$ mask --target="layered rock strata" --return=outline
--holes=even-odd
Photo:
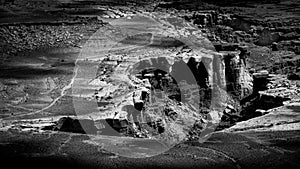
[[[94,119],[114,119],[112,125],[116,119],[129,121],[124,126],[120,126],[125,135],[130,134],[136,137],[152,137],[160,139],[171,144],[186,138],[190,130],[196,126],[204,130],[206,125],[217,124],[221,117],[225,103],[228,98],[226,91],[226,68],[225,60],[226,56],[213,50],[214,48],[210,42],[201,36],[201,32],[176,17],[156,15],[150,19],[143,16],[138,16],[128,21],[124,19],[111,23],[114,27],[99,31],[87,44],[78,63],[79,69],[73,89],[73,95],[78,97],[87,96],[90,92],[98,103],[107,103],[102,106],[95,105],[100,112],[88,113]],[[83,86],[89,78],[94,78],[88,86]],[[78,114],[84,116],[86,111],[79,111]],[[101,39],[106,39],[105,46],[101,43]],[[92,94],[92,90],[96,90],[96,94]],[[75,102],[75,107],[80,104]]]

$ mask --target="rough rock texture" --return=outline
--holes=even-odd
[[[299,161],[298,131],[277,131],[281,130],[299,130],[299,105],[296,99],[299,95],[299,85],[290,79],[298,79],[299,69],[299,57],[295,56],[299,50],[299,29],[296,21],[293,27],[286,25],[290,19],[297,21],[292,14],[299,11],[291,10],[297,3],[288,6],[286,14],[274,23],[274,18],[279,17],[270,8],[269,4],[248,5],[243,12],[240,7],[219,8],[214,11],[200,11],[205,6],[198,2],[196,6],[192,1],[177,1],[172,7],[191,7],[194,11],[167,9],[161,13],[152,13],[155,5],[140,7],[124,5],[127,1],[110,2],[94,1],[64,1],[54,11],[42,9],[33,11],[33,17],[16,5],[23,0],[5,1],[8,5],[0,9],[0,13],[8,16],[0,17],[0,22],[10,19],[6,26],[1,25],[3,44],[8,44],[1,50],[5,54],[0,71],[1,78],[12,78],[0,82],[1,116],[18,119],[22,117],[31,118],[47,117],[55,115],[71,116],[67,118],[18,120],[14,121],[0,119],[1,140],[1,158],[12,168],[19,163],[32,168],[43,166],[47,168],[117,168],[121,166],[126,168],[183,168],[298,168]],[[237,124],[232,132],[255,130],[246,136],[260,137],[254,141],[238,134],[217,132],[210,136],[220,122],[229,122],[228,127],[239,121],[262,115],[263,117]],[[43,49],[41,53],[27,55],[23,57],[14,54],[37,49],[44,46],[53,48],[64,47],[88,48],[82,57],[76,60],[79,51],[61,52],[55,51],[49,54]],[[81,46],[85,36],[102,26],[102,19],[108,22],[121,18],[134,19],[128,22],[120,22],[112,27],[107,26],[88,42],[95,41],[94,46]],[[41,21],[41,15],[46,14],[53,19],[62,12],[72,15],[71,20],[61,17],[63,21]],[[254,53],[250,54],[260,65],[245,63],[250,53],[238,43],[246,43]],[[199,29],[185,25],[174,17],[179,15],[197,25]],[[186,138],[198,140],[179,145],[167,152],[163,150]],[[258,11],[266,11],[267,16],[262,17],[255,11],[250,15],[242,15],[258,6],[263,7]],[[49,0],[35,2],[30,0],[27,6],[48,6]],[[217,53],[206,39],[220,43],[235,42],[236,44],[221,45],[216,47]],[[135,18],[134,13],[150,16],[146,22],[140,25],[135,22],[146,18]],[[275,76],[263,70],[267,70],[271,73],[283,73],[290,74],[288,78]],[[159,155],[151,158],[131,160],[118,155],[130,157],[144,157]],[[104,4],[111,6],[122,2],[125,7],[98,7]],[[246,69],[247,66],[253,67],[251,76]],[[280,50],[288,50],[296,53],[284,53]],[[158,142],[154,145],[155,140],[163,141],[164,145]],[[198,143],[204,141],[210,137],[204,145]],[[125,31],[117,26],[126,26]],[[73,84],[75,93],[70,91]],[[14,66],[8,68],[6,62]],[[274,106],[282,106],[275,111]],[[157,21],[161,27],[155,27]],[[72,97],[76,105],[74,110]],[[61,2],[55,1],[51,6]],[[65,132],[50,131],[54,129]],[[114,137],[122,135],[131,137]],[[14,20],[21,22],[13,24]],[[74,61],[76,66],[73,73]],[[77,14],[81,15],[77,21]],[[263,133],[257,131],[267,130]],[[277,5],[282,5],[280,0]]]
[[[187,23],[175,17],[165,16],[161,14],[153,15],[151,19],[144,16],[135,16],[129,20],[125,18],[111,24],[115,27],[108,27],[96,33],[93,39],[111,39],[105,46],[90,40],[85,47],[78,64],[79,69],[73,89],[73,96],[91,97],[92,91],[87,90],[96,90],[93,97],[97,99],[99,105],[97,109],[102,111],[100,116],[96,113],[89,115],[94,118],[125,119],[129,121],[128,129],[123,133],[138,137],[156,137],[171,144],[186,137],[192,133],[206,133],[200,131],[209,125],[216,125],[220,122],[223,112],[227,105],[234,105],[234,110],[240,105],[239,100],[252,94],[252,78],[246,68],[246,59],[249,54],[245,47],[232,44],[223,44],[218,47],[216,52],[213,46],[206,38],[202,37],[202,33]],[[87,75],[91,78],[94,73],[96,77],[92,82],[89,82],[91,89],[83,89],[82,88]],[[139,24],[133,29],[133,25],[141,22],[149,26],[138,31]],[[95,53],[99,54],[99,58],[93,58]],[[167,140],[171,134],[173,140]],[[97,49],[110,49],[107,51]],[[84,115],[85,111],[78,113]],[[123,32],[128,32],[125,37]],[[75,110],[77,103],[75,101]]]
[[[233,43],[214,43],[215,48],[218,52],[222,53],[224,62],[227,91],[233,95],[237,100],[241,100],[247,97],[252,94],[253,90],[253,79],[249,72],[248,68],[247,67],[247,59],[251,53],[247,50],[247,46],[241,46],[237,44]]]
[[[136,16],[129,20],[125,19],[110,23],[114,26],[99,30],[84,48],[78,63],[78,71],[73,89],[73,96],[94,97],[103,106],[98,106],[99,113],[88,114],[95,120],[100,118],[113,119],[125,119],[129,121],[128,129],[124,133],[137,137],[154,137],[169,145],[186,138],[192,128],[199,127],[200,131],[209,123],[217,124],[227,100],[226,87],[226,59],[224,55],[215,51],[213,46],[206,38],[202,37],[200,32],[187,23],[175,17],[158,14],[150,17]],[[242,65],[233,82],[235,84],[244,80],[239,76],[244,76],[245,72]],[[106,39],[105,47],[100,43],[94,43],[92,39]],[[238,65],[243,62],[237,55],[233,64]],[[75,109],[82,109],[79,102],[75,102]],[[87,116],[84,111],[77,111],[79,115]],[[140,28],[140,22],[149,26]],[[248,94],[242,90],[241,98]],[[99,54],[99,58],[93,58],[95,53]],[[90,81],[88,86],[83,86],[86,82]],[[203,120],[207,115],[210,119]],[[91,82],[89,78],[95,78]],[[108,51],[98,49],[109,49]],[[233,66],[228,69],[237,68]],[[96,93],[92,93],[96,88]]]
[[[300,95],[299,88],[299,82],[295,81],[288,80],[286,75],[281,75],[269,74],[268,71],[261,71],[253,74],[254,78],[254,90],[253,94],[244,100],[242,102],[243,109],[241,113],[244,120],[254,117],[260,116],[268,113],[268,110],[278,107],[283,106],[286,101],[291,101],[299,99]]]
[[[299,108],[300,108],[299,104],[299,100],[294,100],[292,101],[286,102],[285,104],[279,107],[265,110],[258,110],[255,112],[259,114],[259,117],[253,118],[246,121],[240,122],[238,123],[234,126],[225,130],[225,131],[236,132],[257,131],[279,131],[298,130],[300,126]]]
[[[252,94],[253,88],[252,82],[253,80],[251,76],[246,68],[246,61],[243,55],[239,54],[235,52],[230,52],[232,53],[228,53],[225,57],[225,67],[226,77],[227,87],[227,91],[233,94],[236,98],[240,100]]]
[[[84,119],[80,120],[76,119],[73,119],[69,117],[64,117],[58,120],[57,125],[54,126],[53,130],[68,132],[76,133],[89,134],[96,134],[96,128],[93,120]]]

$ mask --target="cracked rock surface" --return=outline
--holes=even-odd
[[[1,1],[0,13],[4,15],[0,19],[1,54],[0,69],[0,155],[2,165],[12,168],[57,168],[249,168],[299,168],[299,131],[300,127],[299,104],[299,44],[298,11],[299,2],[292,0],[282,0],[275,5],[269,1],[221,1],[210,0],[208,4],[201,1],[152,2],[116,1],[58,1],[47,0],[33,1],[21,0],[7,1]],[[226,5],[219,6],[211,5],[219,3]]]

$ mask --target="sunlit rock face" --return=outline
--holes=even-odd
[[[143,99],[135,99],[137,97],[134,93],[134,99],[140,101],[134,101],[134,106],[140,113],[136,113],[136,117],[129,112],[130,118],[139,120],[134,124],[142,128],[139,131],[147,137],[155,136],[158,134],[165,135],[165,138],[171,139],[166,135],[177,135],[177,139],[182,139],[188,135],[191,128],[199,127],[199,131],[203,130],[206,124],[201,120],[204,116],[203,110],[209,110],[218,104],[212,103],[213,97],[218,97],[215,89],[224,89],[225,85],[225,65],[221,54],[212,51],[198,52],[188,51],[190,52],[177,53],[174,55],[166,55],[163,57],[151,57],[143,59],[129,67],[128,72],[143,82],[148,82],[152,85],[148,91],[146,86],[138,86],[137,90],[145,89],[144,93],[145,97],[142,96],[142,92],[135,92],[140,93],[138,97]],[[217,123],[217,119],[210,119]],[[214,91],[215,96],[211,95]],[[177,41],[173,44],[179,44]],[[221,118],[217,116],[213,118]],[[139,84],[144,85],[144,83]]]
[[[80,97],[84,96],[88,99],[97,100],[96,109],[100,112],[86,113],[91,107],[84,109],[78,98],[74,103],[78,115],[91,117],[96,121],[100,121],[99,130],[104,130],[103,125],[107,128],[112,127],[122,135],[157,139],[169,146],[196,134],[198,139],[206,136],[213,131],[220,119],[224,106],[227,100],[226,85],[226,66],[223,54],[214,51],[213,45],[195,28],[179,19],[168,16],[153,16],[149,18],[140,16],[129,20],[121,20],[114,22],[106,29],[101,29],[88,41],[81,54],[81,58],[78,62],[78,73],[73,86],[73,95]],[[119,121],[128,121],[122,125]],[[105,118],[109,123],[100,120]],[[89,91],[95,92],[89,96]],[[209,131],[203,132],[209,126]]]

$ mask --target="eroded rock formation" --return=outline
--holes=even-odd
[[[129,123],[122,130],[118,130],[125,135],[130,135],[136,137],[154,137],[160,139],[169,145],[185,138],[192,133],[201,135],[201,131],[205,129],[207,125],[216,125],[220,121],[223,110],[226,106],[226,101],[233,96],[228,95],[226,90],[227,78],[234,75],[228,73],[227,66],[231,69],[237,68],[241,69],[236,75],[232,82],[234,84],[242,82],[242,77],[246,72],[242,69],[245,65],[244,60],[238,55],[234,56],[232,64],[226,65],[227,55],[214,51],[211,43],[206,39],[201,37],[201,32],[191,28],[187,23],[178,20],[178,18],[156,16],[154,20],[147,18],[139,19],[139,22],[151,22],[152,31],[145,30],[144,24],[141,33],[137,32],[139,25],[133,26],[133,20],[128,26],[126,22],[121,21],[111,24],[116,27],[122,26],[127,35],[118,34],[117,28],[108,28],[114,29],[116,36],[121,40],[111,43],[106,41],[106,44],[110,44],[109,54],[96,50],[106,48],[93,43],[82,52],[83,59],[78,64],[80,69],[77,77],[78,83],[74,85],[73,94],[82,97],[87,89],[82,90],[82,85],[87,75],[86,72],[95,72],[96,79],[88,83],[93,85],[92,90],[96,89],[94,97],[101,106],[97,108],[101,112],[91,116],[94,120],[101,119],[111,119],[115,123],[108,124],[102,123],[107,127],[124,120]],[[94,57],[93,53],[101,53],[100,63],[90,61],[89,57]],[[104,30],[95,35],[96,39],[102,39],[102,36],[109,36]],[[161,23],[167,25],[171,28],[161,27]],[[240,91],[242,97],[248,93]],[[177,33],[171,27],[176,25]],[[231,90],[241,90],[247,87],[240,88]],[[158,23],[159,27],[154,27]],[[244,55],[241,51],[239,55]],[[77,110],[82,110],[79,106]],[[113,31],[107,30],[108,33]],[[130,30],[134,27],[134,31]],[[77,104],[75,101],[75,109]],[[193,132],[189,132],[192,128]]]
[[[224,60],[225,74],[227,89],[228,92],[232,94],[237,100],[241,100],[252,94],[253,90],[253,79],[248,70],[246,67],[247,63],[247,58],[249,55],[249,51],[248,53],[246,47],[240,46],[236,44],[215,44],[216,50],[222,53]]]

